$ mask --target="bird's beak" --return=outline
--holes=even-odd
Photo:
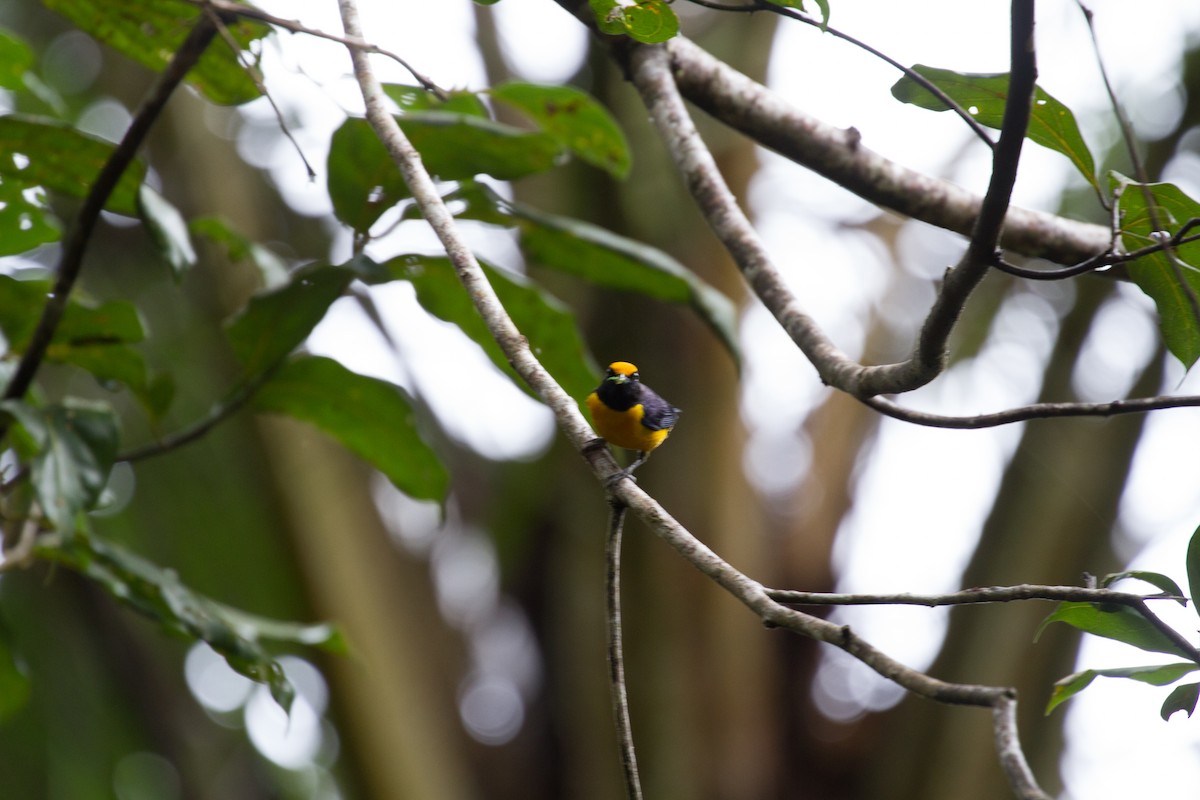
[[[605,380],[615,382],[619,384],[625,383],[629,381],[629,377],[626,374],[618,373],[607,377]]]

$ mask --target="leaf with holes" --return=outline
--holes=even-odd
[[[1040,87],[1036,87],[1027,134],[1031,141],[1065,155],[1097,192],[1102,190],[1096,174],[1095,160],[1082,136],[1072,111]],[[980,74],[964,73],[917,64],[912,69],[942,91],[981,124],[998,130],[1001,126],[1008,97],[1009,73]],[[892,94],[897,100],[935,111],[950,110],[943,101],[906,75],[892,85]]]
[[[115,147],[110,143],[83,133],[64,123],[41,118],[11,115],[0,117],[0,181],[23,190],[41,188],[79,198],[85,197]],[[138,189],[144,178],[145,166],[136,160],[121,177],[105,206],[106,210],[128,216],[136,216]]]

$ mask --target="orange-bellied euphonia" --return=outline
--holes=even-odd
[[[603,381],[586,399],[597,433],[611,444],[636,452],[638,457],[628,468],[613,476],[614,480],[629,476],[667,437],[676,423],[681,412],[641,382],[637,367],[630,362],[618,361],[610,364]]]

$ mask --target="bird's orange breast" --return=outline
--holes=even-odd
[[[617,411],[604,404],[595,392],[587,397],[587,402],[597,433],[610,443],[618,447],[648,453],[660,445],[670,433],[669,429],[652,430],[641,423],[645,408],[639,403],[624,411]]]

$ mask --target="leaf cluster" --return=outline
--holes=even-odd
[[[1200,671],[1200,651],[1184,637],[1163,623],[1144,603],[1136,607],[1103,603],[1064,602],[1041,623],[1038,636],[1053,622],[1062,622],[1081,631],[1130,645],[1147,652],[1171,655],[1185,660],[1144,666],[1085,670],[1068,675],[1055,683],[1046,710],[1047,714],[1092,684],[1097,677],[1120,678],[1160,686],[1171,685],[1192,673]],[[1162,592],[1145,599],[1172,599],[1186,606],[1188,601],[1178,584],[1168,576],[1148,571],[1128,571],[1106,576],[1101,584],[1106,588],[1121,580],[1134,579],[1152,584]],[[1180,685],[1171,690],[1161,705],[1160,714],[1165,721],[1180,710],[1191,716],[1200,700],[1200,681]],[[1193,534],[1187,551],[1186,564],[1192,607],[1200,613],[1194,601],[1200,591],[1200,527]]]

